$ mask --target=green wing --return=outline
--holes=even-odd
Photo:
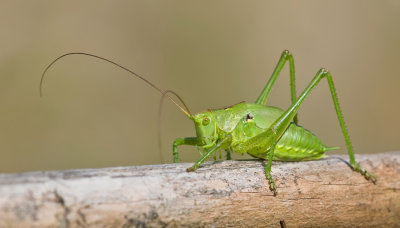
[[[257,126],[261,128],[266,129],[271,126],[271,124],[283,114],[283,110],[279,108],[271,106],[262,106],[256,105],[250,109],[251,114],[252,113],[254,121]]]

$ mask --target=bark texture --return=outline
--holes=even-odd
[[[0,227],[227,227],[280,227],[284,223],[288,227],[400,227],[400,151],[380,154],[355,156],[363,167],[377,175],[378,181],[376,185],[367,181],[359,174],[352,171],[347,164],[347,156],[331,156],[322,160],[305,162],[273,162],[272,173],[278,187],[278,194],[275,198],[269,189],[264,174],[264,163],[259,160],[210,162],[205,164],[198,171],[189,173],[185,171],[191,164],[174,164],[111,168],[6,174],[0,175]]]

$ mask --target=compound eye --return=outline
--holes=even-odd
[[[204,125],[202,126],[205,126],[209,124],[210,123],[210,119],[207,117],[206,116],[203,120],[202,124]]]

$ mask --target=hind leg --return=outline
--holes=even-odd
[[[295,76],[295,70],[294,59],[291,53],[287,50],[283,51],[279,60],[271,76],[266,85],[260,94],[255,103],[258,104],[266,104],[266,102],[274,84],[282,69],[287,61],[289,61],[290,75],[291,98],[292,104],[295,103],[296,99]],[[293,122],[298,123],[298,120],[297,115],[293,118]]]
[[[337,97],[331,74],[326,70],[321,68],[316,75],[306,88],[293,104],[265,131],[248,140],[241,144],[241,149],[255,157],[264,158],[268,158],[268,159],[265,171],[266,176],[269,181],[271,190],[276,194],[276,187],[270,173],[272,161],[276,142],[284,133],[297,113],[299,108],[305,99],[311,92],[314,87],[319,83],[322,78],[327,78],[337,115],[346,143],[348,151],[350,163],[353,170],[362,174],[366,179],[376,183],[376,176],[367,171],[358,164],[357,164],[355,160],[351,142],[349,138]]]

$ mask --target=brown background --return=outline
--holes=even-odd
[[[111,59],[138,72],[163,89],[172,89],[181,95],[193,112],[229,105],[243,100],[254,101],[266,82],[283,49],[288,49],[294,53],[297,73],[298,92],[302,91],[321,66],[331,69],[356,153],[376,153],[400,149],[399,130],[400,42],[400,1],[274,1],[98,1],[91,1],[1,1],[0,9],[0,172],[115,166],[160,163],[157,140],[157,109],[160,95],[140,81],[106,63],[85,57],[69,57],[58,63],[49,73],[44,86],[44,98],[39,98],[38,87],[41,72],[51,60],[65,52],[82,51],[100,55]],[[330,97],[327,84],[324,80],[313,92],[300,109],[300,124],[315,133],[329,146],[340,146],[338,153],[345,153],[345,146]],[[194,136],[193,124],[169,102],[165,102],[162,129],[164,156],[169,163],[172,159],[171,146],[174,137]],[[269,104],[287,108],[290,102],[288,71],[286,67],[273,90]],[[181,161],[194,161],[200,156],[193,147],[181,147]]]

